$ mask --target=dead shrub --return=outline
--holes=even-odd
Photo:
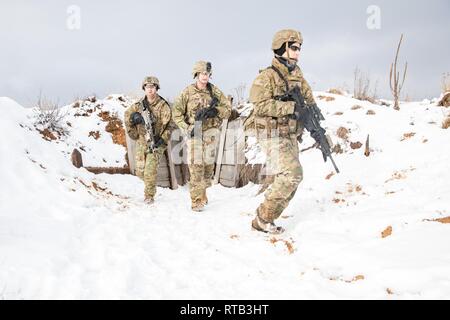
[[[48,138],[51,140],[56,140],[55,134],[58,136],[66,135],[67,133],[64,120],[68,113],[67,111],[63,111],[58,105],[58,103],[52,101],[46,98],[40,93],[38,100],[34,109],[34,125],[39,131],[43,136]]]
[[[377,99],[377,92],[378,82],[377,80],[373,86],[370,78],[370,74],[361,71],[357,66],[354,71],[354,92],[353,96],[355,99],[368,101],[372,103],[375,103]]]

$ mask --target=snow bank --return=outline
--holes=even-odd
[[[124,165],[124,147],[113,143],[99,114],[107,110],[121,118],[127,101],[119,101],[119,96],[88,103],[77,108],[67,106],[70,135],[54,141],[47,141],[32,127],[32,110],[24,109],[8,98],[0,98],[0,137],[0,299],[45,299],[49,298],[120,299],[282,299],[429,298],[448,299],[450,295],[450,275],[449,225],[433,220],[448,217],[450,187],[448,142],[450,131],[440,127],[445,112],[433,102],[402,103],[401,111],[323,92],[316,92],[316,97],[326,119],[323,124],[344,152],[333,156],[342,173],[333,175],[331,163],[324,163],[318,150],[307,150],[299,156],[304,169],[304,179],[296,195],[279,220],[288,231],[284,236],[274,237],[251,231],[250,222],[263,195],[256,196],[258,186],[250,185],[240,189],[229,189],[215,185],[208,193],[210,204],[202,214],[191,213],[188,189],[183,187],[175,191],[159,188],[154,206],[149,207],[143,204],[143,183],[135,177],[126,175],[95,175],[71,165],[69,158],[72,148],[82,146],[87,150],[83,157],[88,165]],[[352,150],[351,143],[363,142],[370,133],[370,157],[364,156],[364,147]],[[336,132],[340,127],[348,128],[348,138],[337,138]],[[308,147],[313,141],[306,135],[301,148]],[[98,140],[88,134],[97,131],[101,134]],[[318,99],[321,95],[335,99]]]

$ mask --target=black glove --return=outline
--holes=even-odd
[[[197,110],[197,111],[195,115],[195,120],[197,121],[199,121],[203,120],[207,109],[201,109]]]
[[[295,101],[290,93],[286,93],[288,94],[285,94],[281,96],[277,96],[276,99],[277,100],[285,102],[290,101]]]
[[[196,112],[195,119],[197,121],[201,121],[209,118],[213,118],[217,116],[218,115],[218,111],[214,106],[213,108],[209,108],[201,109]]]
[[[162,138],[158,136],[155,137],[155,142],[154,147],[157,148],[161,146],[166,144],[165,140]]]
[[[218,109],[214,107],[212,108],[207,109],[207,110],[204,115],[204,119],[213,118],[217,116],[218,114]]]
[[[130,115],[130,123],[133,125],[144,124],[144,118],[142,116],[139,112],[135,112]]]

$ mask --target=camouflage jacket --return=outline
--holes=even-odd
[[[154,134],[163,138],[167,142],[170,137],[170,132],[171,110],[167,102],[159,96],[153,103],[149,104],[150,114],[150,118],[152,119],[152,123]],[[131,106],[125,111],[124,120],[127,132],[131,139],[136,140],[140,143],[146,143],[145,138],[145,125],[141,124],[137,125],[132,125],[130,121],[130,115],[135,112],[143,113],[148,111],[144,109],[144,97],[136,103]]]
[[[271,66],[261,71],[257,78],[253,82],[250,92],[250,101],[254,106],[252,113],[247,119],[245,123],[246,128],[256,126],[264,127],[268,126],[269,121],[275,122],[275,127],[284,126],[289,126],[289,133],[295,133],[300,134],[302,130],[302,126],[298,126],[296,120],[290,120],[288,116],[294,112],[295,103],[292,101],[284,101],[276,100],[275,97],[284,95],[286,92],[286,85],[284,81]],[[272,66],[278,69],[288,82],[289,89],[298,85],[306,103],[315,103],[311,89],[298,66],[290,73],[286,67],[274,57],[272,62]]]
[[[173,109],[173,117],[174,121],[179,128],[183,130],[188,131],[192,128],[195,122],[195,115],[198,110],[203,108],[207,108],[212,98],[207,88],[201,90],[197,88],[196,84],[192,84],[186,87],[175,101]],[[223,119],[229,118],[231,111],[231,106],[228,100],[222,92],[216,86],[211,84],[213,95],[220,101],[216,107],[218,111],[218,115],[217,117],[204,120],[202,126],[202,130],[204,131],[211,128],[219,128]]]

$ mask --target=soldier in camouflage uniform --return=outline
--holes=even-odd
[[[136,175],[144,180],[145,186],[144,192],[145,202],[149,204],[153,203],[156,191],[157,170],[160,158],[164,155],[170,135],[171,110],[169,105],[166,100],[159,96],[157,92],[160,88],[159,81],[156,77],[146,77],[142,84],[142,88],[145,92],[145,96],[126,110],[124,117],[126,129],[128,134],[131,139],[136,140],[136,152],[135,157]],[[144,112],[148,112],[152,123],[153,132],[154,142],[155,149],[150,151],[145,137],[146,133],[145,122],[143,115]]]
[[[250,92],[250,100],[254,106],[254,110],[245,123],[245,127],[254,129],[260,146],[266,155],[266,167],[274,179],[265,194],[265,200],[257,209],[255,218],[252,222],[252,227],[256,230],[273,234],[283,233],[283,228],[274,224],[274,220],[278,218],[294,196],[298,186],[303,177],[302,167],[299,161],[299,152],[297,140],[301,142],[301,135],[303,131],[303,127],[296,117],[297,107],[294,101],[281,98],[295,86],[299,87],[306,103],[315,103],[311,89],[297,64],[303,39],[299,31],[292,30],[281,30],[275,34],[272,44],[274,55],[271,66],[261,71],[253,83]]]
[[[231,111],[231,106],[228,100],[222,92],[214,85],[209,82],[211,74],[211,63],[203,61],[198,61],[194,66],[192,73],[196,82],[186,87],[175,101],[173,109],[173,117],[174,121],[182,131],[187,139],[187,147],[188,161],[190,176],[190,181],[189,185],[192,205],[192,210],[197,211],[201,211],[208,202],[206,193],[206,189],[211,186],[211,181],[213,176],[219,129],[223,119],[229,118]],[[194,136],[191,135],[194,129]]]

